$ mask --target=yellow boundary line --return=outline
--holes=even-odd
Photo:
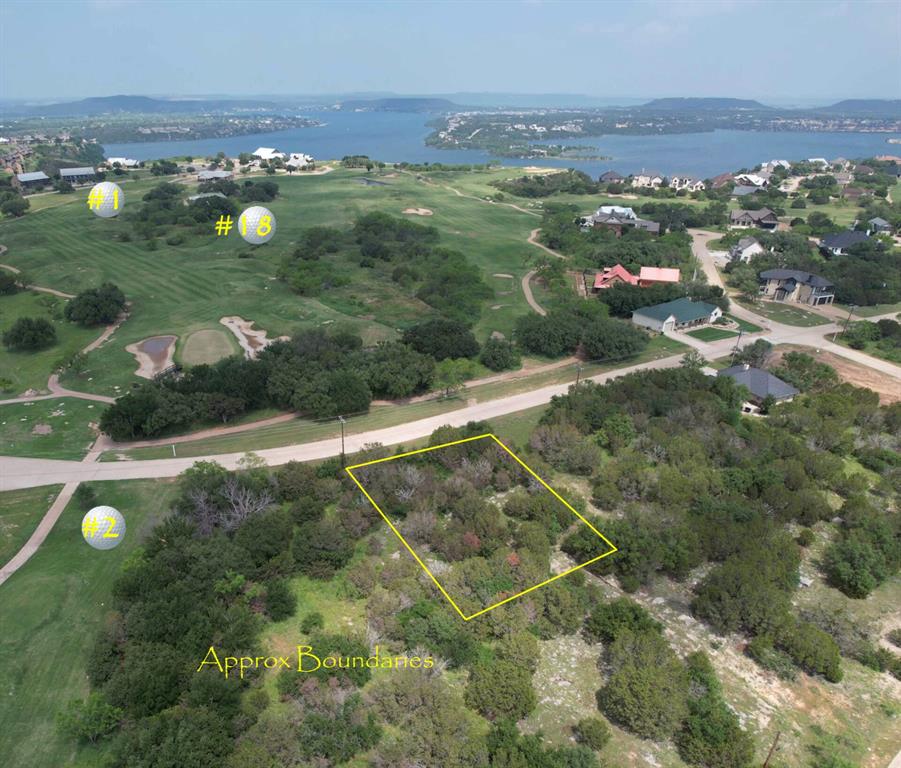
[[[353,465],[345,468],[347,473],[405,547],[443,595],[464,621],[468,621],[536,590],[572,573],[588,566],[618,551],[616,546],[611,542],[502,442],[492,432],[477,436],[458,440]],[[610,549],[601,555],[571,568],[540,583],[499,601],[468,616],[465,614],[375,501],[352,471],[377,464],[479,440],[490,438],[518,463],[559,501],[595,533]]]

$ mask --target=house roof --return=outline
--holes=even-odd
[[[638,218],[631,207],[627,207],[612,205],[602,205],[597,210],[596,214],[614,214],[623,216],[627,218],[635,219]]]
[[[678,283],[680,279],[680,270],[677,268],[667,268],[642,266],[640,269],[639,281],[649,281]]]
[[[885,174],[897,177],[901,177],[901,165],[895,164],[888,166],[882,170]]]
[[[750,194],[754,194],[760,191],[760,187],[749,185],[735,185],[732,191],[732,196],[745,196]]]
[[[742,253],[747,249],[755,245],[761,247],[759,242],[755,237],[747,236],[740,239],[730,251],[732,253]]]
[[[49,181],[49,177],[44,172],[39,171],[35,172],[20,173],[16,175],[17,180],[21,182],[42,181]]]
[[[631,285],[637,285],[638,281],[638,277],[627,271],[620,263],[612,267],[605,268],[603,272],[596,273],[594,283],[594,289],[605,288],[612,284],[617,278]]]
[[[704,318],[709,318],[717,306],[703,302],[694,302],[686,297],[660,304],[635,310],[633,315],[640,315],[664,322],[672,315],[678,323],[690,322]]]
[[[875,217],[868,220],[868,223],[872,225],[882,227],[886,227],[890,226],[890,223],[884,219],[880,217]]]
[[[767,208],[763,208],[758,210],[750,210],[740,209],[730,212],[730,221],[736,221],[746,216],[753,221],[758,222],[770,218],[777,219],[775,212]]]
[[[197,173],[198,180],[221,179],[230,179],[234,174],[230,171],[222,170],[204,170]]]
[[[712,178],[711,181],[713,187],[718,187],[723,186],[733,181],[734,177],[732,173],[727,172],[718,175]]]
[[[636,228],[650,232],[659,234],[660,228],[660,223],[639,218],[635,218],[632,222]]]
[[[759,277],[764,280],[791,280],[817,288],[830,288],[835,285],[819,275],[800,270],[776,268],[760,272]]]
[[[78,167],[76,168],[64,168],[59,171],[61,179],[71,176],[94,175],[97,173],[93,167]]]
[[[612,181],[623,180],[626,178],[617,172],[612,170],[610,170],[603,173],[599,178],[599,180],[604,181]]]
[[[664,178],[663,174],[652,171],[649,171],[642,169],[642,171],[632,175],[636,178],[640,177],[657,178]]]
[[[843,249],[868,240],[869,236],[864,232],[850,230],[846,230],[841,232],[825,236],[821,241],[822,246],[829,249],[839,248]]]
[[[798,394],[799,390],[766,371],[761,369],[744,365],[738,365],[718,371],[718,376],[725,376],[731,378],[741,385],[746,387],[756,398],[762,399],[771,396],[778,400],[788,398]]]

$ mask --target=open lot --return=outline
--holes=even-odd
[[[66,459],[81,459],[87,452],[96,437],[96,433],[89,425],[98,421],[105,405],[74,398],[54,398],[26,403],[0,405],[0,454],[13,456]]]
[[[829,320],[823,316],[802,309],[797,306],[768,301],[759,301],[753,303],[740,299],[739,303],[758,314],[780,323],[803,327],[809,327],[818,325],[829,324]]]

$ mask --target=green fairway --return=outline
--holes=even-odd
[[[62,487],[61,484],[36,488],[0,493],[0,564],[5,564],[26,542]]]
[[[81,746],[56,732],[54,717],[71,699],[85,696],[88,688],[84,661],[110,603],[112,584],[124,562],[153,524],[165,515],[175,486],[165,481],[134,481],[118,483],[98,483],[93,486],[101,503],[113,505],[124,514],[129,529],[120,547],[104,552],[92,549],[82,540],[80,527],[83,511],[70,503],[43,544],[28,562],[0,588],[0,688],[3,692],[0,708],[0,754],[4,765],[19,768],[58,768],[78,762],[82,766],[98,766],[104,747]],[[44,498],[50,489],[41,488]]]
[[[273,336],[293,333],[297,328],[343,324],[358,330],[367,344],[395,337],[399,330],[434,312],[383,272],[343,259],[338,264],[351,283],[329,290],[317,298],[297,296],[273,276],[283,257],[292,253],[301,230],[312,225],[350,226],[357,215],[376,210],[400,216],[405,208],[426,207],[434,212],[429,218],[409,217],[440,230],[442,245],[462,252],[481,269],[488,284],[507,293],[486,301],[474,329],[481,340],[496,330],[509,336],[516,318],[529,311],[518,283],[536,249],[525,241],[538,219],[515,210],[459,196],[436,184],[425,184],[410,174],[384,175],[382,187],[360,184],[361,171],[340,170],[325,175],[301,177],[277,176],[281,194],[270,206],[278,221],[278,236],[268,245],[251,249],[235,232],[226,237],[188,235],[183,245],[170,246],[161,238],[152,252],[124,219],[104,220],[92,215],[78,195],[51,196],[62,203],[17,219],[0,221],[0,242],[10,247],[3,261],[26,270],[33,282],[73,293],[109,280],[117,284],[132,303],[130,317],[110,341],[88,356],[86,369],[79,375],[65,375],[64,383],[75,388],[114,396],[136,381],[134,359],[123,347],[154,335],[175,334],[184,346],[193,332],[218,328],[221,316],[240,315]],[[127,190],[133,199],[153,182],[142,180]],[[491,281],[494,273],[514,275],[502,284]]]
[[[0,377],[12,381],[11,394],[20,394],[29,389],[46,391],[47,379],[60,363],[68,359],[83,348],[100,334],[101,329],[84,328],[65,320],[62,315],[66,300],[52,295],[30,291],[21,291],[15,294],[0,296],[0,335],[10,328],[19,317],[43,318],[51,322],[57,333],[57,342],[48,348],[36,351],[11,351],[0,345]],[[0,234],[0,242],[4,241]]]
[[[737,336],[736,332],[729,330],[713,327],[705,327],[686,333],[688,335],[703,341],[710,342],[726,338]]]
[[[739,300],[739,303],[758,314],[774,321],[788,325],[807,327],[828,324],[830,320],[821,315],[806,311],[795,306],[769,301],[761,301],[754,303],[750,303],[744,300]]]
[[[106,405],[73,398],[55,398],[27,403],[19,403],[0,406],[0,455],[63,459],[80,459],[85,455],[96,436],[88,423],[98,421]]]

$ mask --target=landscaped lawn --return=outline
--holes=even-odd
[[[11,382],[10,392],[5,395],[0,395],[0,399],[22,393],[28,389],[46,390],[48,377],[60,364],[82,349],[102,332],[101,328],[85,328],[64,320],[63,313],[66,300],[49,294],[30,291],[20,291],[16,294],[0,296],[0,334],[9,329],[19,317],[42,318],[48,320],[54,326],[57,336],[56,343],[45,349],[34,351],[11,351],[0,344],[0,378],[7,379]]]
[[[691,331],[686,334],[700,340],[709,342],[732,337],[737,336],[736,332],[725,329],[713,327],[706,327]]]
[[[796,307],[774,302],[766,301],[751,303],[744,300],[738,300],[742,305],[755,312],[774,321],[788,325],[808,327],[830,323],[828,319],[822,316]]]
[[[55,485],[36,488],[4,492],[0,493],[0,564],[5,564],[26,542],[36,528],[38,523],[61,489],[63,485]]]
[[[120,568],[155,522],[166,514],[176,486],[166,481],[134,481],[93,484],[99,502],[117,507],[127,520],[127,532],[121,545],[110,551],[98,551],[85,544],[79,529],[84,512],[71,501],[42,545],[29,561],[0,588],[0,691],[0,752],[2,765],[32,768],[55,768],[75,764],[87,766],[101,765],[105,747],[82,746],[56,732],[55,717],[71,699],[85,697],[89,688],[84,666],[95,635],[111,605],[111,588]],[[41,507],[52,489],[46,487],[38,489],[42,496]],[[37,513],[38,498],[29,502]]]
[[[756,333],[763,330],[760,326],[727,313],[726,318],[734,322],[746,333]]]
[[[860,318],[865,318],[892,313],[901,313],[901,302],[892,304],[880,304],[869,306],[861,306],[853,308],[852,321],[855,317]],[[835,307],[845,312],[849,312],[850,306],[836,303]]]
[[[55,398],[27,403],[19,403],[0,406],[0,455],[60,459],[82,459],[95,438],[95,433],[89,426],[89,422],[97,422],[106,405],[73,398]]]

